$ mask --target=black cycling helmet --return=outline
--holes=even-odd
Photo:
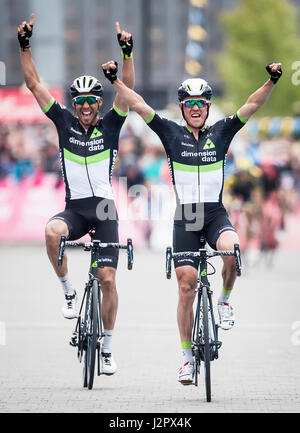
[[[85,75],[79,77],[75,79],[70,87],[70,91],[73,98],[81,94],[86,93],[91,93],[96,96],[102,97],[103,93],[103,88],[101,84],[98,79],[92,76]]]

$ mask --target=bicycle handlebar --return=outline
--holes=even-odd
[[[197,252],[184,252],[172,253],[172,257],[200,257],[202,251],[206,251],[206,257],[208,258],[216,256],[234,256],[236,252],[232,251],[223,251],[209,252],[204,249],[201,249]]]
[[[103,243],[97,240],[93,240],[95,241],[87,242],[67,241],[65,243],[66,246],[79,247],[84,247],[84,248],[86,251],[90,250],[93,246],[97,247],[102,248],[112,247],[122,249],[127,249],[127,245],[120,244],[116,243]]]
[[[240,253],[239,244],[234,244],[234,251],[221,251],[223,250],[209,252],[204,248],[197,250],[199,251],[193,252],[192,251],[172,253],[172,250],[169,246],[166,251],[166,275],[169,280],[171,277],[171,259],[175,257],[201,257],[205,252],[205,259],[217,256],[235,256],[237,276],[241,276],[241,258]]]
[[[91,242],[71,241],[66,241],[66,237],[62,234],[59,245],[58,264],[59,268],[62,265],[65,246],[78,247],[83,247],[85,251],[89,251],[93,248],[106,248],[111,247],[121,249],[127,249],[128,262],[127,266],[130,271],[133,265],[133,248],[132,239],[127,238],[127,244],[111,243],[104,243],[99,240],[92,240]]]

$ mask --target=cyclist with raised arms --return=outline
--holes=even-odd
[[[199,249],[200,234],[204,234],[209,245],[216,250],[234,250],[234,244],[239,242],[237,234],[229,219],[222,202],[225,158],[230,144],[234,136],[254,113],[266,102],[282,72],[280,63],[271,63],[266,68],[271,77],[250,96],[243,106],[233,115],[217,122],[213,125],[207,127],[206,122],[211,104],[212,90],[206,81],[199,78],[187,79],[180,86],[178,90],[179,107],[187,126],[181,126],[174,122],[161,117],[135,92],[127,87],[117,76],[117,65],[113,60],[102,65],[104,74],[114,86],[119,96],[125,99],[129,106],[141,116],[152,130],[158,134],[166,151],[177,200],[177,206],[174,219],[173,248],[174,252],[195,251]],[[191,337],[193,322],[193,305],[197,280],[198,259],[188,257],[174,259],[179,289],[179,300],[177,314],[178,324],[183,352],[183,364],[179,371],[178,381],[185,385],[192,384],[194,372]],[[234,313],[229,301],[236,277],[235,261],[234,257],[223,257],[223,287],[218,302],[218,308],[221,329],[230,330],[234,324]]]
[[[103,118],[99,118],[99,110],[103,102],[103,88],[97,78],[86,75],[76,78],[71,85],[70,89],[75,115],[53,98],[47,89],[41,83],[30,50],[30,44],[34,23],[34,14],[32,14],[29,23],[24,20],[18,28],[18,38],[21,48],[20,53],[21,65],[26,85],[33,94],[44,113],[54,122],[58,133],[62,172],[66,190],[66,206],[64,211],[52,217],[46,227],[45,232],[47,251],[50,260],[64,290],[65,300],[62,311],[64,317],[70,319],[77,317],[76,307],[77,297],[69,278],[66,256],[61,267],[57,267],[58,248],[61,235],[65,235],[70,241],[80,238],[91,230],[95,228],[95,238],[105,242],[118,242],[118,225],[111,185],[111,176],[117,154],[119,133],[128,113],[128,105],[121,95],[116,95],[112,109]],[[101,370],[103,374],[114,374],[117,368],[112,354],[111,345],[118,305],[118,296],[116,288],[115,277],[118,260],[118,250],[113,248],[102,249],[101,256],[102,267],[98,269],[103,296],[102,309],[104,329],[104,338],[101,354]],[[120,24],[116,22],[117,37],[122,50],[123,65],[122,76],[125,84],[130,88],[134,88],[135,76],[132,50],[133,44],[131,34],[120,30]],[[101,211],[101,201],[109,204],[113,211],[109,215]]]

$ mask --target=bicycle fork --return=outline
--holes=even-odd
[[[200,297],[202,294],[202,288],[206,287],[208,302],[208,316],[210,323],[209,330],[210,328],[210,346],[211,360],[218,359],[218,350],[222,344],[218,339],[218,331],[219,325],[215,321],[212,297],[213,292],[210,287],[210,284],[208,280],[207,269],[207,261],[205,256],[206,252],[205,253],[205,249],[200,256],[200,281],[198,280],[198,284],[200,283]]]
[[[198,295],[197,298],[197,305],[193,331],[193,353],[196,359],[196,363],[195,386],[198,386],[198,375],[200,372],[200,362],[204,360],[204,348],[205,344],[202,326],[203,311],[202,310],[201,299],[203,295],[203,291],[204,287],[206,290],[208,302],[209,337],[210,355],[210,360],[218,359],[218,351],[222,344],[222,342],[218,340],[218,326],[215,321],[212,298],[213,291],[210,289],[210,285],[207,276],[207,262],[204,253],[202,258],[200,255],[200,264],[199,277],[197,281],[197,286],[196,291]]]

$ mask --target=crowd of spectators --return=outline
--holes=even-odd
[[[55,128],[50,124],[6,124],[8,125],[0,124],[0,181],[10,178],[19,183],[23,179],[30,176],[37,176],[44,173],[55,173],[59,182],[61,178],[57,136]]]
[[[264,185],[264,189],[266,193],[271,189],[280,185],[286,189],[293,189],[300,197],[300,143],[291,137],[275,137],[259,141],[247,138],[246,146],[243,141],[243,152],[230,150],[227,157],[225,175],[226,179],[232,175],[248,177],[248,184],[259,179]],[[54,173],[59,179],[61,175],[57,133],[55,128],[51,123],[27,125],[21,124],[9,124],[5,125],[0,123],[0,179],[10,178],[18,182],[29,176],[33,176],[39,173]],[[170,183],[170,179],[165,152],[158,138],[146,130],[136,135],[133,126],[129,123],[122,128],[119,143],[119,151],[117,163],[114,172],[115,177],[127,177],[128,188],[136,184],[149,184]],[[235,189],[242,188],[243,183],[240,179],[236,184]],[[251,197],[244,187],[244,194]],[[234,194],[238,192],[233,189]]]
[[[240,143],[233,145],[227,157],[225,176],[224,197],[225,205],[231,208],[237,199],[244,203],[257,203],[260,208],[262,201],[267,201],[271,193],[275,191],[284,215],[299,210],[300,194],[300,143],[291,137],[281,137],[265,138],[258,141],[244,136]],[[50,173],[56,178],[56,188],[62,184],[58,146],[58,140],[55,127],[50,123],[29,125],[19,124],[0,124],[0,187],[4,187],[7,180],[12,180],[17,183],[29,177],[41,180],[45,174]],[[163,147],[158,138],[148,127],[136,133],[135,125],[128,120],[122,129],[119,142],[119,154],[113,175],[115,179],[125,178],[128,190],[136,185],[142,185],[149,191],[152,185],[172,185],[166,156]],[[148,226],[146,231],[151,232]]]

